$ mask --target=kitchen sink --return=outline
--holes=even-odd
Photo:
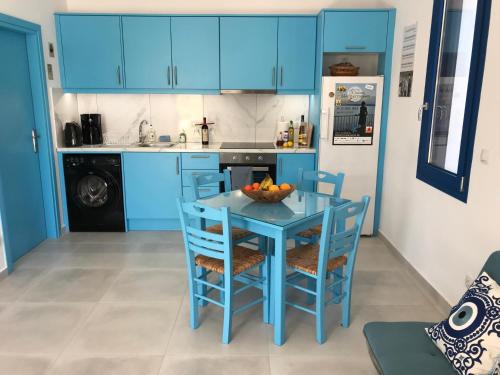
[[[133,146],[142,147],[147,147],[164,148],[168,148],[172,147],[176,145],[176,143],[172,142],[163,142],[149,143],[143,142],[145,143],[139,143],[133,144]]]

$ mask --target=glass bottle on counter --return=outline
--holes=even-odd
[[[294,129],[293,122],[294,121],[290,120],[290,124],[288,130],[288,147],[293,147],[294,145]]]
[[[283,134],[284,133],[280,132],[276,142],[276,146],[279,147],[283,147]]]
[[[307,125],[305,122],[305,116],[303,115],[301,115],[301,119],[300,124],[298,138],[298,146],[301,147],[306,147],[308,146],[307,141]]]

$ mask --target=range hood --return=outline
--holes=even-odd
[[[223,89],[219,91],[222,94],[276,94],[278,90],[274,89]]]

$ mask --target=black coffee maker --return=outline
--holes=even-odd
[[[103,139],[101,121],[101,114],[81,114],[81,122],[82,128],[83,144],[90,145],[95,145],[103,143]]]
[[[82,130],[80,126],[80,125],[75,122],[69,122],[65,124],[64,133],[65,146],[68,147],[77,147],[82,145]]]

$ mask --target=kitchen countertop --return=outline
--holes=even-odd
[[[268,149],[220,149],[221,143],[214,143],[207,146],[203,146],[199,143],[187,143],[185,144],[177,144],[171,147],[141,147],[134,145],[106,145],[86,146],[67,148],[69,147],[58,147],[57,151],[62,153],[73,152],[216,152],[221,153],[225,152],[248,153],[316,153],[315,148],[290,148]]]

